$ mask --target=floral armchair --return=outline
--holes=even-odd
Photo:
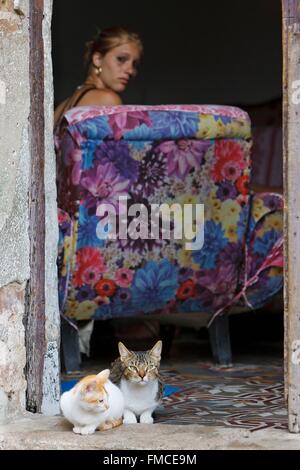
[[[140,315],[188,313],[208,314],[212,325],[235,305],[245,303],[252,308],[262,307],[282,288],[282,197],[276,194],[251,194],[248,188],[251,166],[251,129],[248,115],[238,108],[221,106],[198,106],[150,106],[84,107],[75,108],[67,113],[56,136],[59,221],[60,233],[58,266],[59,272],[59,294],[61,314],[70,321],[92,319],[99,320]],[[204,243],[201,249],[188,250],[186,237],[165,239],[161,228],[169,209],[175,202],[182,211],[175,213],[171,226],[175,227],[176,217],[182,219],[185,204],[204,204]],[[159,216],[159,236],[152,238],[150,223],[140,231],[148,237],[130,238],[130,227],[137,218],[129,214],[132,204],[140,204],[151,212],[151,205],[165,205]],[[120,197],[127,201],[127,239],[120,238],[121,224],[117,225],[117,239],[109,239],[110,224],[99,209],[102,203],[113,206],[119,216],[125,210],[118,202]],[[193,230],[199,222],[195,216],[190,222]]]

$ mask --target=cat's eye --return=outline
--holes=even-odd
[[[136,372],[137,370],[138,369],[134,366],[128,366],[128,370],[133,371],[131,372]]]

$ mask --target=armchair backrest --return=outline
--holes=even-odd
[[[58,205],[70,218],[72,226],[64,240],[68,250],[62,276],[69,272],[65,306],[65,314],[80,319],[100,319],[141,314],[172,312],[214,312],[232,299],[237,291],[249,214],[249,190],[251,135],[249,116],[239,108],[214,106],[121,106],[112,108],[86,107],[76,108],[68,112],[56,138],[58,187]],[[175,203],[177,207],[171,228],[181,221],[185,205],[204,204],[204,246],[200,249],[187,249],[188,238],[166,239],[166,227],[162,224],[168,215],[168,210]],[[150,235],[154,229],[149,220],[138,225],[144,239],[138,238],[135,220],[139,215],[130,209],[137,203],[149,215],[154,205],[164,205],[159,215],[160,225],[158,238]],[[115,208],[117,216],[116,231],[120,235],[123,215],[127,214],[127,238],[108,239],[107,234],[113,227],[101,210],[104,204]],[[193,230],[199,222],[194,215],[190,225]]]

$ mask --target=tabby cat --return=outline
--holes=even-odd
[[[158,341],[151,350],[145,351],[131,351],[126,348],[123,343],[119,342],[118,346],[120,357],[113,362],[111,366],[111,373],[110,377],[111,381],[120,387],[124,397],[124,405],[123,424],[129,424],[137,423],[137,417],[140,423],[145,423],[152,424],[153,420],[152,413],[160,403],[163,395],[163,386],[161,377],[159,373],[162,345],[162,341]]]

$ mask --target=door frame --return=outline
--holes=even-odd
[[[289,431],[295,433],[300,432],[300,203],[299,184],[297,178],[300,173],[300,105],[295,98],[295,85],[300,76],[300,0],[282,0],[282,27],[283,49],[283,156],[284,178],[284,266],[284,300],[285,309],[284,321],[285,341],[284,356],[285,378],[285,395],[288,407]]]

